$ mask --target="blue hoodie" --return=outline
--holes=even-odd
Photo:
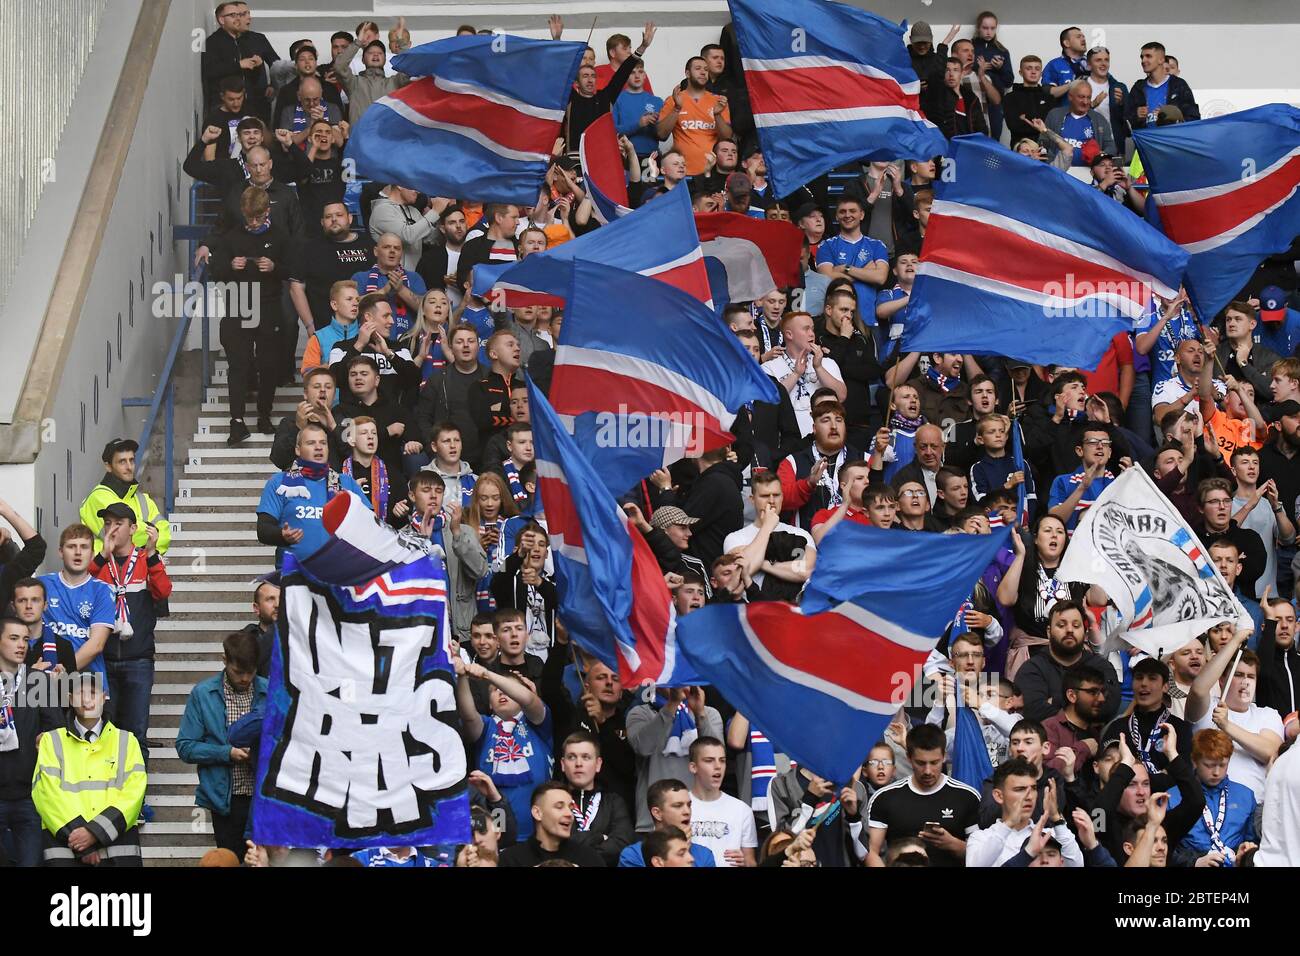
[[[1256,802],[1253,791],[1248,787],[1225,777],[1217,787],[1209,787],[1202,783],[1206,806],[1205,811],[1180,843],[1180,848],[1190,850],[1201,856],[1214,849],[1205,820],[1205,812],[1217,820],[1221,798],[1226,789],[1226,797],[1223,822],[1220,827],[1220,836],[1223,844],[1234,850],[1243,842],[1258,842],[1258,835],[1254,833],[1253,818]],[[1175,788],[1170,791],[1169,810],[1173,809],[1179,801],[1180,792]],[[1232,862],[1224,860],[1224,867],[1232,866]]]

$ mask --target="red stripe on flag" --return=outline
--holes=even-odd
[[[794,224],[777,220],[761,220],[739,213],[721,212],[717,213],[697,213],[694,217],[699,240],[703,244],[720,237],[730,237],[748,240],[758,247],[777,286],[783,287],[799,285],[802,277],[800,263],[804,233]]]
[[[820,66],[776,70],[746,71],[745,76],[754,113],[758,114],[871,107],[898,106],[919,112],[919,96],[905,93],[895,80],[868,76],[840,66]]]
[[[1142,306],[1148,301],[1149,287],[1127,274],[1049,247],[997,226],[961,217],[931,214],[920,259],[1039,293],[1052,289],[1063,295],[1076,296],[1087,294],[1088,288],[1117,293]]]
[[[929,652],[905,647],[857,624],[842,615],[828,612],[809,616],[797,615],[786,604],[765,602],[748,605],[746,612],[750,626],[769,653],[784,665],[872,700],[887,702],[906,692],[912,685]]]
[[[570,490],[565,482],[557,478],[538,475],[538,489],[544,505],[548,529],[551,534],[559,534],[564,537],[566,544],[576,547],[585,547],[582,531],[582,526]]]
[[[527,152],[550,153],[561,126],[561,122],[533,117],[473,94],[447,92],[436,86],[431,78],[426,77],[415,81],[391,94],[413,110],[434,121],[475,129],[489,139],[509,149]]]
[[[718,419],[702,409],[684,396],[648,381],[637,379],[608,370],[581,365],[555,364],[550,399],[556,411],[566,415],[579,415],[591,411],[650,415],[690,425],[704,431],[703,446],[696,445],[699,453],[731,443],[735,437],[724,430]],[[635,428],[631,428],[629,437],[635,437]]]
[[[1178,244],[1190,244],[1219,236],[1280,202],[1293,190],[1300,186],[1300,156],[1296,156],[1270,174],[1251,181],[1244,181],[1240,187],[1216,196],[1196,201],[1159,206],[1160,220],[1168,237]]]
[[[670,622],[670,604],[672,599],[657,561],[648,543],[640,532],[628,527],[632,550],[632,610],[629,621],[640,663],[638,670],[632,673],[623,661],[621,680],[625,686],[636,686],[643,679],[657,679],[664,665],[666,637]]]
[[[655,274],[650,277],[682,291],[702,302],[710,301],[711,295],[706,268],[703,257],[690,262]]]

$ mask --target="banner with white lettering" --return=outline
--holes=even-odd
[[[334,537],[320,551],[330,551],[330,562],[284,560],[278,638],[272,654],[266,713],[263,723],[253,815],[254,840],[262,844],[303,847],[442,846],[470,841],[466,762],[455,703],[455,679],[447,654],[446,576],[439,557],[402,546],[400,537],[377,522],[365,504],[345,491],[326,507],[325,525]],[[320,577],[357,581],[354,572],[383,553],[389,556],[381,575],[347,584],[321,582]],[[356,563],[345,556],[356,550]]]
[[[1251,619],[1209,558],[1207,549],[1181,515],[1140,467],[1129,468],[1107,488],[1079,522],[1057,573],[1058,580],[1101,585],[1115,606],[1113,634],[1154,657],[1169,654],[1215,625],[1231,620],[1240,628],[1252,627]]]

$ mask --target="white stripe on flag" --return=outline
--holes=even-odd
[[[489,138],[479,131],[468,127],[433,120],[413,109],[402,101],[390,96],[385,96],[373,104],[386,106],[405,119],[422,127],[441,130],[465,137],[477,143],[502,158],[526,162],[549,162],[551,157],[549,153],[537,152],[527,152],[509,148]]]
[[[943,200],[937,200],[933,203],[931,215],[938,215],[975,221],[1003,229],[1036,243],[1129,276],[1138,282],[1151,287],[1163,298],[1173,298],[1178,293],[1160,282],[1153,276],[1132,267],[1094,248],[987,209],[966,204]]]
[[[849,122],[863,120],[900,118],[932,126],[921,113],[899,106],[877,106],[840,109],[793,111],[778,113],[754,113],[755,124],[759,128],[765,128],[823,123]]]
[[[858,605],[846,602],[830,609],[828,613],[835,613],[863,627],[900,646],[916,651],[926,652],[932,650],[936,643],[936,638],[921,636],[893,623]]]
[[[1266,217],[1278,208],[1289,201],[1295,196],[1297,189],[1293,187],[1288,193],[1268,208],[1250,217],[1231,229],[1212,237],[1195,242],[1180,244],[1180,247],[1190,254],[1197,254],[1209,251],[1231,242],[1257,226]]]
[[[435,85],[444,91],[458,94],[475,96],[491,102],[514,110],[525,115],[555,122],[562,122],[565,110],[557,110],[538,107],[510,97],[502,93],[472,84],[454,81],[436,76],[432,78]]]
[[[638,274],[648,277],[652,277],[701,259],[704,254],[698,245],[696,248],[684,255],[669,262],[653,266],[642,270],[638,270]]]
[[[745,70],[761,71],[779,71],[797,69],[826,68],[840,68],[868,77],[891,81],[907,94],[920,94],[920,80],[903,83],[889,73],[864,63],[840,60],[829,57],[813,55],[805,55],[783,58],[766,59],[756,58],[744,58],[742,62]]]
[[[605,350],[591,349],[569,345],[560,345],[557,349],[554,363],[556,370],[565,365],[597,369],[648,382],[670,392],[683,396],[719,421],[723,428],[729,427],[735,416],[727,410],[721,400],[701,386],[682,375],[651,361]]]
[[[743,609],[738,609],[738,621],[752,649],[772,671],[795,684],[817,691],[839,700],[855,710],[883,715],[892,715],[898,712],[898,704],[887,700],[882,701],[866,697],[781,662],[770,653],[754,632]]]
[[[701,244],[704,255],[721,260],[727,275],[727,285],[731,300],[736,302],[753,301],[766,295],[778,286],[760,246],[751,240],[733,236],[718,236]]]
[[[1300,146],[1281,157],[1265,169],[1258,171],[1253,176],[1234,179],[1222,184],[1179,191],[1166,192],[1152,195],[1160,206],[1176,205],[1203,200],[1226,194],[1252,185],[1279,170],[1292,159],[1300,155]]]
[[[1112,304],[1121,315],[1136,320],[1141,318],[1147,313],[1147,307],[1139,305],[1125,296],[1109,293],[1094,293],[1070,298],[1052,295],[930,262],[921,262],[916,269],[917,276],[924,275],[952,282],[1048,309],[1064,312],[1088,300],[1094,299]]]

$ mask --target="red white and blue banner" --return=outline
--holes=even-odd
[[[1197,313],[1208,321],[1240,292],[1265,257],[1285,252],[1300,233],[1300,110],[1291,105],[1271,104],[1211,119],[1134,130],[1134,138],[1149,185],[1148,217],[1157,221],[1166,235],[1190,255],[1186,286]]]
[[[905,351],[995,354],[1043,364],[1096,368],[1114,335],[1147,325],[1152,294],[1175,297],[1189,259],[1186,252],[1109,196],[1040,161],[1019,155],[981,134],[953,138],[944,175],[935,183],[936,193],[918,265],[902,347]]]
[[[590,124],[580,137],[579,154],[585,184],[593,205],[593,214],[602,225],[631,213],[623,155],[620,149],[612,114],[607,111]]]
[[[904,703],[926,659],[989,563],[1010,537],[1007,529],[993,535],[922,535],[843,522],[824,538],[802,608],[781,602],[707,606],[677,620],[678,652],[708,681],[799,765],[837,783],[846,783]]]
[[[352,132],[345,153],[359,176],[416,189],[431,195],[533,206],[543,185],[584,48],[582,43],[545,41],[500,34],[489,36],[459,36],[421,45],[392,58],[393,68],[418,79],[375,101]]]
[[[634,213],[545,252],[535,254],[519,262],[476,266],[472,292],[484,300],[500,294],[504,307],[517,308],[532,305],[564,305],[563,291],[553,288],[558,274],[561,285],[568,286],[562,270],[549,272],[544,265],[583,259],[651,277],[682,291],[701,302],[712,305],[708,277],[687,189],[674,189],[637,209]]]
[[[731,302],[751,302],[778,288],[786,289],[801,284],[801,255],[804,236],[801,230],[791,223],[777,220],[762,220],[736,212],[695,214],[695,226],[705,258],[717,260],[726,276],[726,299]]]
[[[1252,627],[1252,620],[1212,563],[1202,541],[1141,467],[1129,468],[1106,488],[1080,520],[1056,576],[1061,581],[1099,584],[1116,608],[1102,619],[1109,632],[1153,657],[1169,654],[1221,622],[1233,622],[1239,627]]]
[[[257,782],[253,806],[253,838],[260,844],[305,847],[435,846],[470,841],[466,762],[454,695],[455,680],[447,653],[447,582],[441,561],[402,543],[397,534],[377,520],[367,501],[345,490],[326,504],[322,521],[332,540],[300,563],[286,552],[282,574],[282,598],[257,762]]]
[[[669,591],[652,550],[638,529],[633,527],[597,473],[597,467],[581,451],[544,395],[529,382],[530,405],[535,444],[538,486],[546,516],[555,567],[559,616],[576,644],[620,674],[623,686],[636,688],[645,678],[664,686],[700,683],[675,651],[675,612]]]
[[[757,131],[776,195],[787,196],[822,174],[848,162],[905,158],[926,159],[945,153],[944,135],[920,113],[920,86],[903,39],[905,27],[855,7],[823,0],[728,0]]]

